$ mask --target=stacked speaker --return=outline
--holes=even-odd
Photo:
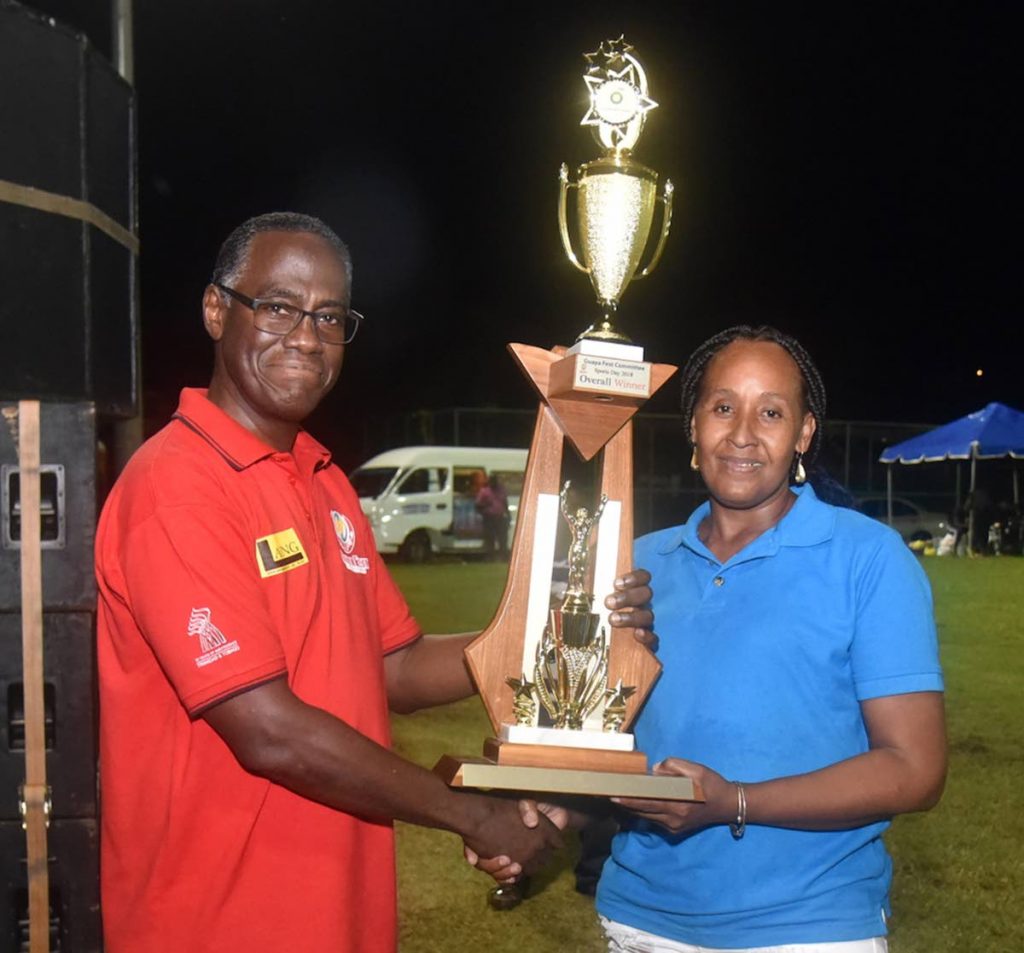
[[[93,552],[97,506],[97,423],[134,414],[137,408],[136,342],[135,131],[133,91],[81,36],[17,4],[0,0],[0,391],[0,859],[0,950],[28,951],[26,841],[19,814],[19,787],[24,779],[25,718],[21,644],[20,503],[15,412],[18,400],[41,399],[41,508],[47,781],[52,791],[52,813],[48,833],[50,897],[50,950],[59,953],[97,953],[102,949],[98,880],[97,724]]]
[[[107,220],[129,234],[135,233],[135,132],[133,91],[83,37],[25,9],[0,0],[0,311],[0,397],[93,401],[100,413],[133,416],[136,408],[136,355],[135,256],[132,244],[91,224],[89,218]]]
[[[47,752],[47,780],[52,792],[52,816],[48,832],[52,951],[99,950],[97,751],[94,620],[96,589],[91,566],[96,517],[95,413],[91,403],[44,403],[41,407],[40,432],[45,731]],[[25,774],[25,714],[22,675],[20,589],[20,546],[21,534],[19,476],[14,427],[16,405],[0,404],[5,425],[0,428],[0,717],[0,896],[0,950],[27,950],[27,886],[25,866],[25,835],[20,821],[18,791]]]

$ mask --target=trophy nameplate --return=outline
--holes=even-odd
[[[614,579],[632,569],[633,523],[633,414],[676,370],[675,366],[645,362],[643,350],[612,325],[618,302],[629,281],[649,274],[662,253],[671,220],[671,182],[656,196],[657,174],[629,157],[648,111],[656,105],[647,95],[647,76],[621,37],[586,55],[591,106],[582,123],[591,126],[607,154],[580,167],[578,181],[571,184],[565,165],[560,172],[559,222],[566,253],[573,265],[589,274],[604,315],[569,348],[508,344],[510,352],[541,398],[524,479],[506,586],[493,621],[466,650],[466,658],[495,733],[485,744],[483,758],[443,757],[434,770],[453,786],[528,792],[702,800],[700,789],[689,778],[650,775],[647,759],[627,732],[660,672],[660,662],[631,634],[611,629],[603,600],[614,590]],[[562,455],[566,439],[585,462],[602,452],[597,505],[570,504],[570,485],[561,483]],[[569,529],[566,595],[552,606],[551,586],[559,525]],[[569,238],[567,202],[568,189],[578,189],[578,222],[584,250],[577,256]],[[650,262],[640,267],[658,200],[664,203],[661,234]]]

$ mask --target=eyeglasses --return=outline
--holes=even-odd
[[[251,298],[225,285],[214,282],[215,287],[251,310],[254,316],[254,327],[264,332],[283,336],[291,333],[307,316],[311,318],[318,338],[324,344],[345,345],[353,340],[364,318],[362,314],[352,309],[330,309],[319,311],[309,311],[278,300],[262,298]]]

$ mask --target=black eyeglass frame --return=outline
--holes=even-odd
[[[254,322],[259,313],[257,308],[263,304],[272,304],[297,314],[294,324],[288,331],[269,330],[256,324],[257,329],[267,333],[283,336],[292,333],[307,316],[311,318],[315,332],[322,344],[346,345],[352,342],[365,318],[361,313],[351,308],[346,310],[346,317],[353,319],[351,323],[351,333],[342,341],[326,341],[322,338],[318,318],[326,312],[306,310],[294,305],[274,299],[266,298],[252,298],[230,287],[218,282],[211,282],[213,286],[251,310],[254,316]]]

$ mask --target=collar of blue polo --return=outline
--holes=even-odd
[[[767,530],[728,560],[729,564],[772,555],[782,547],[812,546],[830,539],[833,534],[835,522],[834,508],[820,501],[809,484],[790,488],[797,495],[797,500],[787,514],[774,526]],[[698,529],[701,522],[710,512],[710,502],[704,501],[677,532],[671,534],[659,549],[659,553],[667,554],[683,545],[702,557],[718,563],[718,559],[699,538]]]

